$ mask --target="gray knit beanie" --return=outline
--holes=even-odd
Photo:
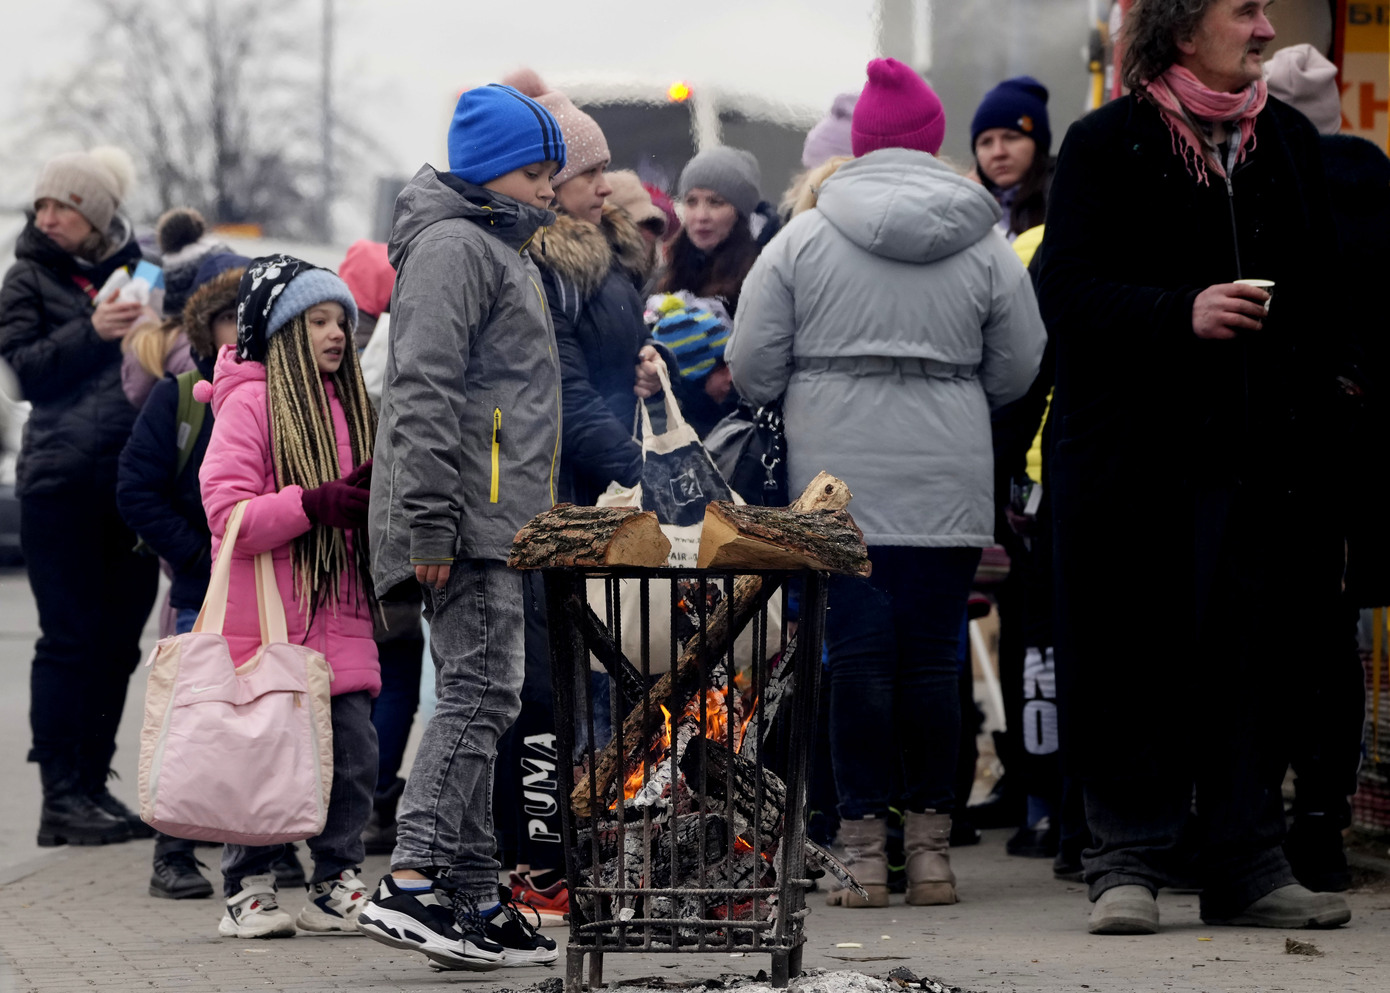
[[[751,218],[762,198],[760,191],[760,167],[754,155],[748,151],[727,146],[716,146],[701,151],[687,163],[680,176],[678,187],[678,197],[683,199],[692,188],[703,188],[713,190],[731,203],[744,218]]]
[[[129,155],[122,150],[111,146],[102,146],[87,152],[66,153],[51,159],[42,170],[35,187],[33,203],[48,197],[77,210],[99,234],[105,234],[110,227],[117,211],[129,192],[134,176],[134,167]]]

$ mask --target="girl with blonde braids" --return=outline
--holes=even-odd
[[[215,555],[234,507],[248,500],[234,552],[224,634],[238,665],[251,657],[261,645],[253,560],[257,553],[271,551],[290,640],[322,651],[333,670],[332,703],[334,781],[324,831],[306,843],[314,859],[307,904],[296,920],[278,908],[273,865],[286,846],[225,845],[222,861],[226,910],[219,927],[220,935],[245,938],[293,935],[296,930],[355,933],[356,915],[367,894],[357,875],[364,853],[360,837],[370,815],[377,768],[377,739],[370,721],[371,702],[382,685],[373,631],[365,528],[376,420],[363,384],[351,338],[358,314],[348,287],[335,274],[286,255],[254,259],[242,278],[237,299],[237,343],[220,350],[213,384],[199,383],[194,397],[211,401],[215,424],[199,478]]]

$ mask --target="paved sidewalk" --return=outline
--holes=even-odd
[[[857,969],[880,976],[899,965],[969,991],[1008,991],[1261,991],[1382,993],[1390,979],[1390,890],[1352,893],[1352,925],[1326,933],[1207,928],[1197,919],[1196,896],[1162,893],[1163,934],[1143,937],[1092,937],[1083,929],[1089,908],[1080,886],[1052,880],[1049,862],[1011,858],[1003,853],[1004,832],[989,832],[983,845],[953,851],[964,902],[950,908],[830,909],[813,893],[806,968]],[[459,986],[480,991],[521,988],[564,973],[562,966],[509,969],[489,974],[433,974],[421,956],[396,951],[357,936],[305,936],[273,942],[217,938],[218,902],[157,900],[146,895],[152,841],[102,848],[63,850],[29,875],[0,886],[0,993],[53,993],[169,990],[196,993],[231,991],[427,991]],[[750,976],[769,964],[763,956],[609,956],[604,977],[610,982],[662,975],[671,983],[734,973]],[[1285,954],[1285,938],[1291,935],[1311,941],[1325,954],[1319,958]],[[374,880],[384,867],[384,859],[370,859],[364,875]],[[304,897],[284,894],[285,908],[296,914]],[[201,849],[204,860],[216,864],[216,849]]]

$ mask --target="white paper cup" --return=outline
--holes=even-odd
[[[1275,282],[1270,280],[1253,278],[1242,278],[1234,281],[1235,283],[1257,287],[1264,290],[1269,294],[1269,298],[1264,302],[1264,308],[1268,313],[1272,300]]]

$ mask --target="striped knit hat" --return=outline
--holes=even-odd
[[[698,380],[709,374],[723,358],[730,333],[728,325],[717,315],[709,311],[688,306],[676,296],[667,296],[657,307],[662,315],[653,329],[653,337],[657,344],[667,349],[675,358],[682,378]]]

